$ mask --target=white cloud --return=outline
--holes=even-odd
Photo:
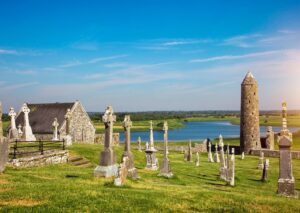
[[[4,90],[13,90],[22,88],[27,87],[33,86],[39,84],[38,82],[26,82],[28,83],[13,84],[11,84],[2,88]]]
[[[205,39],[194,39],[196,40],[190,39],[177,39],[173,40],[162,43],[162,46],[170,46],[187,45],[193,44],[206,43],[211,42],[211,40]]]
[[[226,55],[211,57],[207,58],[195,59],[189,61],[192,63],[199,63],[215,61],[224,60],[231,60],[242,59],[258,57],[272,55],[277,54],[282,52],[280,51],[267,51],[263,52],[257,52],[248,54],[240,55]]]
[[[0,54],[7,55],[16,55],[19,53],[15,50],[1,49],[0,50]]]

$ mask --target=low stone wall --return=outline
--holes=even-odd
[[[97,144],[104,144],[105,134],[96,134],[95,136],[94,143]],[[120,139],[120,134],[118,133],[113,133],[113,145],[119,145]]]
[[[62,151],[49,151],[44,153],[44,155],[38,155],[27,157],[20,158],[16,159],[10,159],[7,165],[15,168],[22,168],[31,167],[48,165],[53,164],[57,164],[66,163],[68,162],[69,152],[65,150],[60,150]]]
[[[265,157],[274,157],[279,158],[279,150],[275,150],[261,149],[262,150],[258,149],[252,149],[250,153],[251,155],[260,156],[260,151],[262,151],[263,152]],[[292,151],[291,154],[292,154],[292,158],[295,159],[300,159],[300,151]]]

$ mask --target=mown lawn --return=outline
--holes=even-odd
[[[144,170],[145,164],[145,156],[144,152],[133,151],[135,158],[136,166],[139,170],[140,179],[136,181],[128,180],[124,186],[119,188],[113,186],[112,179],[94,178],[92,174],[99,160],[99,155],[102,145],[74,145],[69,149],[72,155],[82,155],[93,163],[93,167],[85,168],[76,167],[67,164],[61,165],[55,165],[38,168],[18,169],[8,168],[0,177],[0,212],[10,211],[17,212],[300,212],[300,199],[292,199],[276,196],[278,172],[278,159],[270,159],[269,182],[264,183],[260,181],[261,177],[261,171],[256,169],[258,161],[258,157],[248,156],[243,161],[236,155],[236,187],[230,187],[218,178],[218,164],[207,162],[207,155],[203,153],[200,158],[201,160],[200,167],[195,167],[194,163],[185,162],[181,153],[170,152],[170,157],[172,169],[175,175],[174,179],[167,179],[157,176],[158,172]],[[300,160],[294,160],[293,165],[297,191],[300,191]],[[122,153],[123,147],[119,146],[116,151],[119,160]],[[162,159],[162,153],[158,153],[158,159]]]

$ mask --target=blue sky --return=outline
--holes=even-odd
[[[286,100],[290,109],[300,109],[300,1],[225,1],[181,1],[80,1],[37,1],[0,1],[0,99],[3,103],[5,110],[12,106],[18,109],[23,102],[61,102],[81,100],[88,111],[103,111],[107,105],[112,104],[116,111],[179,110],[238,110],[240,106],[240,84],[248,70],[252,71],[259,83],[260,109],[280,109],[281,101]]]

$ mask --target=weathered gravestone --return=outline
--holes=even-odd
[[[212,155],[211,147],[211,143],[209,141],[208,144],[208,162],[209,162],[213,163],[214,161]]]
[[[153,128],[153,123],[154,122],[150,121],[150,142],[146,147],[145,154],[146,152],[146,169],[151,170],[157,170],[158,168],[158,161],[156,157],[156,153],[157,151],[154,146]]]
[[[228,174],[227,172],[227,182],[232,186],[236,185],[235,184],[235,151],[233,147],[232,149],[232,153],[231,157],[229,161],[229,165],[227,165],[228,169],[227,170]]]
[[[94,176],[99,177],[111,177],[116,175],[118,170],[118,166],[116,163],[116,158],[115,153],[113,149],[113,125],[116,120],[116,116],[114,114],[113,108],[110,106],[108,106],[102,118],[102,120],[105,126],[105,139],[104,150],[105,151],[101,152],[100,162],[99,166],[96,167],[94,171]]]
[[[23,134],[22,136],[25,141],[36,141],[36,139],[34,135],[33,134],[32,129],[30,125],[29,118],[30,109],[28,107],[26,103],[24,103],[22,107],[22,111],[24,114],[24,119]]]
[[[262,176],[262,181],[265,182],[268,180],[268,175],[269,163],[269,159],[266,159],[264,163],[263,171]]]
[[[195,161],[196,167],[199,167],[200,165],[200,159],[198,151],[196,154],[196,160]]]
[[[269,126],[268,128],[267,126],[266,141],[266,148],[270,150],[274,150],[274,134],[273,130],[271,126]]]
[[[20,138],[19,135],[18,131],[16,127],[16,120],[15,122],[16,115],[16,111],[15,113],[14,108],[10,108],[9,114],[8,115],[10,116],[11,120],[10,124],[9,137],[8,135],[9,139],[10,139],[14,140]]]
[[[128,158],[126,166],[127,166],[128,174],[128,176],[134,178],[132,179],[137,179],[138,177],[137,169],[135,168],[134,163],[134,158],[130,148],[131,140],[130,132],[132,125],[132,123],[129,115],[125,115],[124,120],[122,124],[123,127],[125,132],[125,148],[122,158],[126,157]]]
[[[220,178],[224,180],[226,180],[227,173],[226,169],[227,170],[225,158],[224,151],[224,147],[223,138],[221,134],[219,137],[220,154]]]
[[[220,161],[218,150],[218,144],[215,144],[215,150],[214,157],[214,161],[217,163],[221,162]]]
[[[119,165],[118,170],[116,176],[114,180],[114,185],[116,186],[120,186],[124,185],[125,182],[128,174],[128,157],[123,157],[122,160],[121,164]]]
[[[283,196],[290,197],[296,197],[298,196],[296,191],[295,190],[295,179],[293,175],[292,169],[292,165],[291,148],[293,141],[292,135],[289,131],[287,127],[287,107],[286,103],[283,103],[282,106],[282,129],[278,137],[279,153],[280,151],[279,168],[278,189],[278,194]]]
[[[258,166],[258,169],[263,169],[264,165],[264,154],[261,150],[260,154]]]
[[[53,136],[52,141],[58,141],[59,140],[58,135],[58,125],[59,127],[58,119],[56,118],[54,118],[54,120],[52,124],[53,130]]]
[[[170,163],[168,157],[168,125],[166,121],[165,120],[163,128],[164,132],[164,155],[162,164],[159,176],[163,176],[169,178],[170,178],[174,175],[173,174],[171,171]]]
[[[190,139],[188,146],[187,161],[189,162],[193,162],[192,155],[192,148],[191,141]]]
[[[2,105],[0,101],[0,173],[1,173],[5,170],[6,164],[8,160],[9,148],[9,146],[7,138],[3,137],[3,133],[2,116]]]
[[[137,143],[138,147],[138,151],[142,152],[141,138],[142,137],[138,137]]]
[[[71,126],[70,128],[71,119],[72,115],[71,117],[71,110],[69,109],[67,109],[67,112],[64,118],[65,118],[65,125],[66,135],[62,138],[65,140],[66,146],[71,146],[72,144],[72,137],[70,132]]]
[[[241,155],[241,160],[244,160],[245,159],[245,155],[243,151]]]

